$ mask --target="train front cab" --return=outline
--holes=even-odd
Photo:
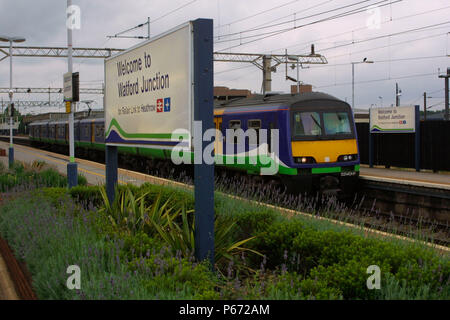
[[[348,196],[354,193],[359,175],[359,157],[356,128],[354,123],[352,110],[347,103],[337,100],[313,100],[291,105],[289,123],[291,139],[289,160],[291,168],[297,168],[297,175],[287,179],[286,183],[291,189],[302,192],[313,186],[313,190],[344,196]]]

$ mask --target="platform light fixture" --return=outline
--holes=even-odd
[[[365,63],[372,64],[375,62],[371,60],[367,60],[367,57],[365,57],[362,61],[356,62],[351,62],[352,66],[352,108],[354,108],[355,107],[354,102],[354,84],[355,64],[360,64]]]
[[[25,41],[26,39],[25,38],[16,36],[12,37],[0,35],[0,41],[5,42],[9,42],[10,44],[9,52],[10,62],[10,88],[9,93],[10,103],[10,107],[11,109],[13,105],[12,98],[13,100],[12,79],[12,43],[20,43]],[[13,114],[10,114],[10,136],[9,159],[9,166],[12,167],[14,160],[13,136]]]

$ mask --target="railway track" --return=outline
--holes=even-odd
[[[438,244],[446,246],[450,245],[450,230],[449,226],[450,214],[450,191],[442,190],[371,181],[360,179],[358,189],[362,191],[353,199],[342,203],[332,197],[316,195],[303,195],[299,196],[284,193],[277,185],[269,185],[265,182],[251,179],[244,175],[237,175],[231,178],[222,174],[216,178],[216,185],[220,191],[256,200],[280,207],[318,214],[331,218],[357,224],[387,232],[393,232],[408,236],[415,236],[431,239]],[[119,157],[120,167],[135,171],[185,183],[192,184],[192,173],[187,173],[181,170],[170,170],[170,168],[153,170],[144,166],[136,166],[136,164]],[[14,143],[27,146],[32,145],[27,137],[14,137]],[[97,156],[94,160],[90,153],[75,156],[85,159],[104,163],[104,158]],[[0,136],[0,140],[9,142],[9,137]],[[69,152],[57,152],[65,155]],[[239,186],[239,188],[232,188],[228,186]]]

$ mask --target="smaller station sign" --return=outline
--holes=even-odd
[[[404,106],[400,107],[376,108],[370,108],[370,133],[415,133],[416,129],[415,106]]]
[[[72,73],[70,72],[68,72],[63,75],[64,87],[63,85],[64,91],[64,101],[72,101],[73,97],[72,78]]]

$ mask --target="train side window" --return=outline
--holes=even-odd
[[[230,120],[229,123],[229,128],[233,130],[237,130],[241,128],[241,121],[239,120]],[[237,141],[238,137],[236,136],[234,136],[234,140],[233,143],[236,144],[239,142]]]
[[[95,134],[97,138],[101,138],[104,134],[104,125],[96,125],[95,128]]]
[[[241,127],[241,121],[239,120],[230,120],[229,123],[229,128],[235,130],[240,129]]]
[[[261,120],[259,119],[251,119],[253,120],[248,120],[247,126],[248,124],[248,129],[253,129],[256,131],[256,135],[257,141],[256,139],[256,144],[259,144],[260,138],[260,130],[262,126],[261,125]]]
[[[83,125],[83,135],[84,137],[88,137],[89,135],[89,126],[87,125]]]

